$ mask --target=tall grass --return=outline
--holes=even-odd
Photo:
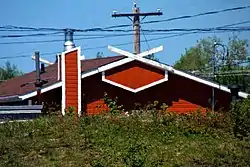
[[[106,115],[92,116],[76,119],[70,115],[63,118],[59,118],[55,116],[48,117],[44,117],[28,122],[24,122],[8,123],[0,125],[0,166],[99,166],[132,166],[136,167],[149,166],[250,166],[250,138],[246,137],[241,140],[235,137],[232,128],[230,118],[225,114],[220,114],[210,113],[206,115],[199,114],[185,115],[178,115],[170,113],[164,115],[142,116],[137,115],[129,116]]]

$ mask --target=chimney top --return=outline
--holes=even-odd
[[[65,36],[64,51],[65,51],[69,50],[75,47],[74,40],[73,42],[73,37],[74,31],[71,29],[66,29],[65,32]]]

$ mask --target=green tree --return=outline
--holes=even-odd
[[[16,76],[22,75],[23,74],[19,69],[18,71],[17,66],[12,64],[8,61],[7,61],[3,67],[0,67],[0,83],[5,80],[12,78]]]
[[[238,71],[242,72],[250,69],[250,62],[244,64],[249,57],[248,49],[249,47],[248,40],[237,39],[237,36],[234,36],[229,39],[227,46],[228,48],[228,54],[229,55],[225,56],[225,50],[221,49],[223,47],[218,47],[214,53],[214,42],[223,43],[219,38],[215,37],[211,37],[199,40],[195,46],[185,50],[187,51],[181,57],[175,64],[174,67],[178,69],[191,72],[192,71],[205,77],[212,77],[211,73],[212,71],[212,59],[215,54],[215,58],[216,56],[215,67],[216,67],[215,72],[217,73],[216,77],[216,81],[220,83],[225,85],[236,84],[240,84],[245,91],[248,86],[247,83],[249,81],[249,77],[247,75],[239,74],[234,74]]]
[[[209,38],[198,40],[196,46],[186,49],[185,54],[183,54],[179,60],[175,63],[174,67],[181,70],[190,71],[201,71],[199,72],[211,70],[211,66],[210,61],[212,57],[213,53],[213,46],[214,42],[218,42],[222,41],[218,38],[216,37],[209,37]]]
[[[235,63],[233,62],[241,63],[248,59],[250,55],[249,55],[248,51],[249,45],[248,40],[244,39],[246,40],[237,39],[239,38],[236,36],[231,37],[233,38],[229,38],[229,44],[228,42],[229,52],[229,57],[227,63],[228,65],[232,65]],[[250,66],[250,63],[249,64]]]

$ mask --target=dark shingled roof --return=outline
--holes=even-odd
[[[32,92],[36,90],[34,84],[28,84],[22,87],[20,86],[26,83],[31,83],[35,81],[36,79],[36,72],[34,71],[8,80],[0,84],[0,99],[7,96],[23,95]],[[88,71],[92,69],[96,69],[97,68],[115,61],[117,61],[124,58],[124,56],[113,56],[115,57],[110,57],[91,59],[83,60],[81,63],[81,71],[84,72]],[[46,80],[48,80],[48,83],[43,86],[46,87],[54,84],[58,82],[57,77],[57,63],[54,64],[47,67],[46,68],[46,73],[41,74],[41,79]]]

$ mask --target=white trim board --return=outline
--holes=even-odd
[[[194,76],[178,70],[173,69],[172,72],[177,75],[190,79],[203,84],[207,85],[211,87],[216,88],[220,90],[222,90],[226,92],[231,93],[230,89],[225,86],[221,85],[218,84],[210,81],[205,80],[201,78]],[[243,98],[246,98],[250,95],[244,92],[239,92],[239,96]]]
[[[48,65],[53,65],[54,63],[40,57],[40,59],[39,57],[40,62],[44,63]],[[36,60],[35,56],[34,55],[30,57],[33,58],[31,59]]]
[[[67,52],[62,52],[61,57],[61,73],[62,89],[62,94],[61,105],[62,115],[65,115],[66,102],[66,98],[65,91],[66,93],[65,89],[66,90],[65,86],[66,88],[65,77],[65,54],[69,53],[66,51]]]
[[[58,88],[62,86],[62,82],[58,82],[54,84],[41,89],[41,93],[44,93],[54,89]],[[33,92],[23,95],[19,96],[17,96],[23,100],[33,97],[37,95],[37,91],[33,91]]]
[[[59,54],[57,54],[57,80],[61,80],[61,62],[60,64],[61,60],[61,55]]]
[[[129,58],[122,59],[118,61],[116,61],[112,63],[110,63],[99,68],[98,67],[99,72],[102,72],[119,66],[133,61],[136,60],[144,62],[149,59],[142,58],[144,57],[151,54],[159,52],[163,50],[163,46],[162,46],[155,48],[152,49],[148,51],[143,52],[137,55],[135,55],[126,51],[121,50],[111,46],[108,46],[108,49],[121,55],[124,55],[128,57]],[[151,63],[151,65],[155,63],[157,64],[161,64],[160,63],[150,60],[149,60]],[[161,69],[163,69],[162,67]]]
[[[81,114],[81,110],[82,112],[81,105],[82,107],[81,94],[81,84],[82,86],[81,81],[81,60],[83,60],[86,58],[83,56],[81,56],[81,49],[79,46],[78,49],[77,54],[78,52],[77,58],[78,68],[77,66],[78,70],[78,115],[80,118]]]
[[[106,72],[102,72],[102,81],[108,83],[117,87],[119,87],[128,91],[130,91],[134,93],[136,93],[151,87],[155,86],[164,82],[168,80],[168,73],[169,72],[165,71],[165,74],[164,78],[159,80],[146,85],[139,88],[133,89],[118,83],[107,79],[106,80],[105,73]]]

